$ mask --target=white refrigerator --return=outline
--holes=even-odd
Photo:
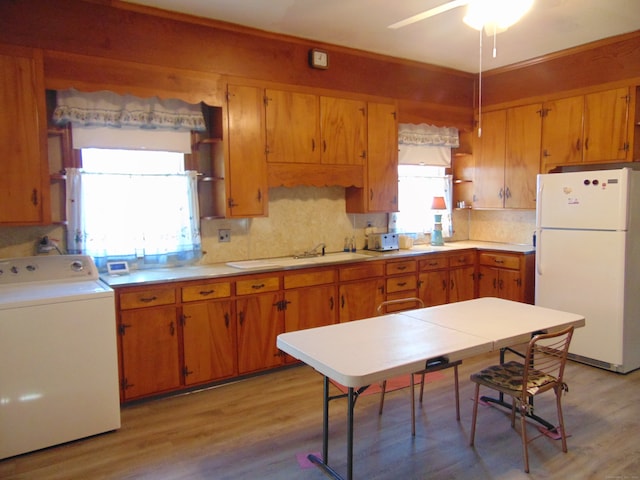
[[[615,170],[600,170],[538,175],[536,225],[536,254],[535,301],[536,305],[582,314],[586,320],[586,326],[575,330],[570,349],[570,358],[581,362],[624,374],[640,367],[640,171],[624,168]]]

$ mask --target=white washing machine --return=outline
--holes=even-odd
[[[0,459],[13,456],[120,428],[120,415],[114,291],[100,280],[91,256],[62,255],[0,259]]]

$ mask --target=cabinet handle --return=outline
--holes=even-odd
[[[584,146],[585,150],[588,150],[589,146],[589,139],[588,137],[585,141],[585,145]]]
[[[34,188],[32,192],[31,199],[32,204],[35,206],[39,205],[38,204],[38,190]]]
[[[175,332],[175,326],[173,321],[171,321],[169,327],[170,335],[173,336],[174,336]]]
[[[228,207],[231,208],[238,206],[238,204],[234,202],[232,198],[229,198],[228,201]]]
[[[262,198],[261,189],[258,189],[257,195],[257,199],[260,203],[262,200]]]
[[[344,309],[345,304],[345,300],[344,295],[341,295],[341,308]]]
[[[403,287],[407,285],[407,282],[397,282],[397,286],[402,287]]]
[[[374,193],[372,187],[370,190],[370,200],[373,200],[374,196]]]
[[[503,281],[501,278],[498,283],[500,291],[501,290],[503,289]]]
[[[153,297],[142,297],[138,300],[141,302],[145,303],[149,303],[154,301],[158,299],[157,298],[156,296],[151,296]]]
[[[258,290],[265,287],[265,284],[263,283],[261,284],[255,284],[251,286],[252,289],[257,290]]]
[[[435,261],[428,263],[428,265],[434,267],[439,265],[439,262]]]
[[[505,198],[507,198],[507,199],[511,198],[510,188],[508,186],[505,191]]]
[[[192,317],[184,314],[183,314],[181,315],[180,316],[180,322],[182,326],[186,326],[186,320],[187,318],[191,318]]]
[[[186,364],[183,369],[183,375],[185,378],[189,375],[193,373],[193,371],[190,371],[187,366]]]
[[[407,266],[405,265],[399,265],[398,267],[397,265],[397,270],[401,270],[400,271],[406,270]]]
[[[546,157],[550,157],[551,155],[548,150],[544,149],[546,150],[543,150],[543,156]]]
[[[210,295],[216,291],[213,288],[212,290],[202,291],[199,292],[199,295],[203,296],[207,296]]]
[[[365,159],[366,157],[366,151],[362,151],[361,156],[360,154],[360,158],[361,158]]]
[[[311,140],[312,150],[312,152],[315,152],[316,145],[315,144],[315,140],[313,137]]]
[[[504,260],[503,259],[495,258],[494,257],[494,262],[498,264],[504,264]]]
[[[239,322],[242,327],[243,324],[245,319],[245,315],[244,312],[240,312],[239,317]]]
[[[334,309],[334,299],[332,295],[329,300],[330,310],[333,311]]]
[[[228,312],[225,312],[224,316],[225,326],[227,328],[229,328],[230,322],[230,316]]]
[[[579,139],[577,139],[576,144],[576,150],[579,151],[581,150],[581,140]]]
[[[503,188],[501,188],[499,192],[499,198],[502,199],[503,199]]]
[[[497,289],[497,280],[495,277],[493,280],[493,286],[494,290]]]
[[[326,152],[327,148],[326,140],[324,140],[322,141],[323,147],[323,153]]]
[[[417,284],[418,288],[421,288],[424,283],[424,281],[420,280],[418,280]]]
[[[445,280],[443,280],[442,283],[442,289],[445,290],[446,290],[447,286],[447,284]]]
[[[132,327],[132,325],[130,324],[120,324],[118,328],[118,331],[120,335],[124,335],[126,333],[126,329]]]
[[[380,293],[384,294],[384,286],[380,286],[379,289]]]
[[[452,291],[455,287],[454,281],[452,279],[450,282],[450,288]]]

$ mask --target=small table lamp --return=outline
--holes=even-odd
[[[433,230],[431,234],[431,245],[436,246],[443,246],[444,242],[442,232],[442,214],[437,213],[433,216],[435,217]],[[444,197],[437,196],[433,198],[431,209],[436,211],[441,210],[446,210],[446,205]]]

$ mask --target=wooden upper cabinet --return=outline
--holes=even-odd
[[[483,113],[481,117],[481,126],[482,130],[481,137],[477,139],[478,153],[476,160],[474,175],[474,207],[487,208],[502,208],[504,195],[504,177],[506,146],[506,125],[507,119],[506,110],[495,111]]]
[[[0,46],[0,132],[0,190],[3,198],[0,204],[0,223],[16,225],[37,225],[50,223],[49,182],[47,154],[47,128],[42,55],[37,50]]]
[[[229,84],[228,89],[228,159],[226,173],[227,205],[226,212],[228,217],[242,217],[263,216],[267,214],[268,197],[265,145],[265,127],[264,90],[258,87]]]
[[[505,169],[504,208],[536,209],[536,185],[537,175],[540,170],[540,158],[542,119],[541,110],[543,105],[534,104],[508,109],[507,114],[507,136]]]
[[[583,162],[609,162],[622,161],[626,159],[629,146],[627,132],[629,113],[629,105],[630,97],[628,88],[621,88],[585,95],[584,128],[584,145]]]
[[[275,163],[320,163],[319,101],[318,95],[278,90],[267,89],[265,97],[267,161]]]
[[[545,103],[544,108],[545,113],[542,132],[542,171],[546,174],[549,165],[568,164],[578,163],[582,161],[582,139],[584,100],[584,96],[576,96]]]
[[[476,163],[474,182],[474,206],[481,208],[508,208],[535,209],[536,176],[539,172],[541,127],[541,105],[533,104],[509,109],[489,112],[482,115],[482,135],[479,140],[479,154]]]
[[[366,149],[367,135],[367,115],[366,102],[357,100],[320,96],[320,116],[322,163],[327,164],[350,165],[364,165],[367,153]]]
[[[368,147],[367,170],[368,212],[392,212],[398,210],[398,133],[396,107],[392,104],[368,103],[368,110]]]
[[[545,102],[543,108],[544,112],[542,140],[542,172],[546,172],[559,165],[570,165],[584,163],[595,163],[618,162],[630,159],[629,151],[628,124],[630,97],[628,88],[619,88]]]

